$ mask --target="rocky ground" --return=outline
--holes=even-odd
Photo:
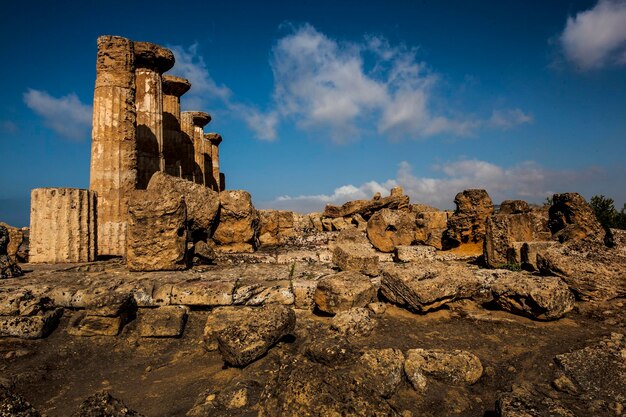
[[[136,415],[155,416],[256,415],[497,416],[559,416],[622,415],[626,399],[626,328],[626,311],[623,297],[596,303],[571,301],[573,309],[565,314],[552,305],[560,319],[543,321],[497,303],[494,284],[533,277],[528,273],[478,268],[475,258],[449,255],[427,260],[430,264],[440,262],[458,278],[466,271],[479,282],[476,291],[433,303],[417,294],[392,301],[389,271],[362,281],[360,286],[339,274],[322,249],[297,249],[222,256],[215,264],[178,272],[130,273],[118,259],[78,265],[21,265],[26,276],[0,281],[2,308],[32,309],[35,302],[40,312],[17,317],[37,317],[62,308],[60,319],[43,331],[49,336],[36,339],[0,338],[0,371],[4,400],[0,415],[36,415],[16,411],[27,407],[9,399],[20,397],[43,415]],[[382,270],[412,268],[418,260],[401,265],[381,261]],[[42,305],[40,295],[49,296],[49,305]],[[104,390],[111,396],[90,397]],[[106,406],[111,414],[96,413]],[[151,318],[158,310],[166,316]]]

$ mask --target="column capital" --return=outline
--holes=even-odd
[[[170,69],[174,66],[175,60],[173,52],[170,50],[161,46],[148,42],[134,42],[135,62],[136,68],[147,68],[158,72],[162,74]]]
[[[170,75],[163,75],[162,82],[163,94],[178,97],[180,97],[188,91],[191,87],[191,83],[187,79]]]
[[[217,146],[221,143],[223,139],[221,135],[217,133],[211,132],[213,133],[206,133],[204,136],[205,139],[209,141],[214,145]]]
[[[209,113],[198,111],[186,111],[181,113],[183,115],[188,115],[192,120],[192,124],[193,122],[194,126],[202,127],[202,128],[208,124],[212,119]]]

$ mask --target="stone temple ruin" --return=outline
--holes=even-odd
[[[247,191],[226,189],[218,152],[222,136],[203,132],[211,118],[207,112],[180,112],[181,97],[192,87],[187,80],[165,74],[175,64],[171,51],[157,45],[106,35],[98,39],[90,180],[90,189],[46,188],[32,190],[30,230],[0,224],[0,396],[0,415],[46,416],[138,415],[131,408],[151,416],[560,416],[624,416],[626,381],[626,231],[601,228],[589,204],[577,193],[554,194],[550,205],[538,206],[511,199],[496,205],[484,189],[462,190],[454,197],[455,211],[444,211],[411,201],[398,186],[387,195],[326,206],[323,213],[300,214],[288,211],[256,210]]]

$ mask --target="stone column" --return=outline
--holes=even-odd
[[[162,79],[163,93],[163,150],[165,161],[165,172],[172,176],[183,177],[182,165],[186,155],[181,135],[181,124],[180,97],[190,89],[191,85],[186,79],[169,75],[163,75]]]
[[[40,263],[90,262],[95,260],[97,255],[96,246],[96,193],[88,190],[68,188],[38,188],[31,191],[30,244],[29,262]]]
[[[156,172],[165,170],[165,161],[163,147],[163,107],[162,74],[174,66],[174,55],[170,50],[148,42],[134,42],[136,72],[136,102],[137,146],[138,174],[137,188],[145,189],[152,175]]]
[[[204,151],[204,133],[203,128],[211,121],[211,117],[208,113],[197,111],[185,112],[181,113],[182,128],[193,141],[193,181],[200,184],[206,185],[204,169],[205,171]],[[189,126],[189,122],[191,122],[191,126]],[[192,126],[194,130],[190,130]]]
[[[209,133],[204,136],[210,142],[211,150],[212,169],[211,178],[211,187],[216,191],[222,191],[220,181],[219,148],[219,146],[223,139],[218,133]]]
[[[219,175],[220,181],[220,192],[225,190],[226,188],[226,184],[225,175],[224,173],[220,173]]]
[[[193,122],[193,112],[181,112],[181,134],[180,138],[181,142],[181,156],[183,156],[183,160],[181,161],[181,165],[184,179],[191,181],[194,179],[194,167],[195,161],[193,140],[195,132]]]
[[[90,189],[98,194],[98,241],[99,253],[103,255],[124,255],[127,223],[128,197],[131,191],[135,189],[137,178],[135,90],[135,58],[133,42],[125,38],[113,36],[100,36],[97,41],[98,49],[96,68],[96,80],[94,94],[92,140],[90,172]]]

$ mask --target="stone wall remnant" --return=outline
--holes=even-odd
[[[96,194],[92,191],[82,189],[64,188],[38,188],[31,191],[30,242],[30,250],[29,261],[35,263],[51,263],[90,262],[96,259],[97,250]]]

